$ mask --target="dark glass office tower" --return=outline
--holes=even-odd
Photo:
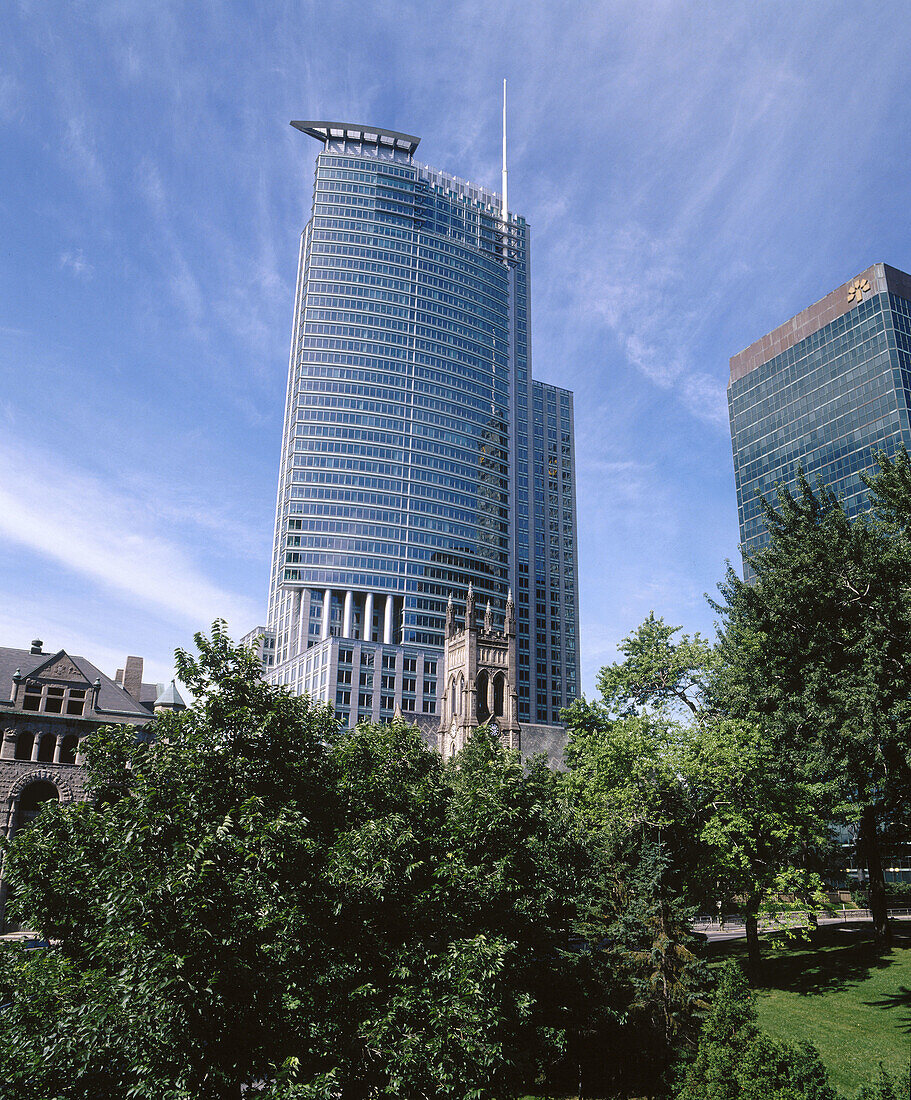
[[[323,144],[316,161],[313,216],[302,234],[278,496],[268,626],[272,679],[331,702],[349,719],[391,717],[393,712],[434,714],[448,594],[462,601],[470,583],[481,615],[489,599],[496,618],[502,618],[510,587],[515,593],[519,642],[520,720],[555,721],[578,685],[577,607],[571,394],[548,387],[540,418],[529,367],[528,227],[523,218],[504,211],[500,195],[413,161],[418,137],[351,124],[305,122],[292,124]],[[549,537],[543,548],[532,536],[534,483],[542,480],[553,456],[561,492],[547,491],[541,529]],[[538,648],[530,640],[542,621],[532,613],[532,583],[546,592],[546,641]]]
[[[851,515],[867,507],[860,473],[871,469],[875,449],[893,454],[901,444],[911,448],[911,276],[883,264],[876,264],[732,358],[728,394],[741,539],[744,551],[750,553],[768,541],[759,507],[759,493],[771,496],[778,481],[794,488],[796,466],[800,462],[814,485],[817,477],[841,497]]]
[[[571,391],[533,380],[534,500],[533,534],[534,589],[529,598],[529,645],[534,647],[530,664],[535,673],[531,688],[533,720],[545,723],[558,721],[560,708],[578,696],[578,654],[576,628],[578,620],[578,557],[575,533],[576,524],[573,404]],[[519,563],[519,592],[524,595],[523,562]],[[520,646],[526,634],[519,632]],[[527,606],[523,597],[519,606]],[[523,668],[520,661],[520,685]]]

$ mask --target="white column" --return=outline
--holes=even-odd
[[[385,600],[384,623],[383,638],[384,644],[393,644],[393,593],[387,593]]]
[[[332,594],[331,589],[325,589],[323,596],[322,620],[321,627],[321,639],[325,639],[329,637],[330,633],[331,597]]]
[[[307,646],[307,635],[309,619],[309,605],[308,608],[308,616],[306,617],[302,614],[303,602],[303,589],[297,589],[295,592],[294,605],[294,614],[296,618],[297,630],[297,642],[296,653],[303,653]]]
[[[346,589],[344,599],[343,626],[343,637],[347,639],[352,638],[353,591]]]
[[[365,597],[362,622],[362,639],[371,642],[373,614],[373,592],[368,592]]]
[[[37,762],[42,735],[36,732],[34,736],[31,757],[31,762]]]
[[[53,763],[60,763],[60,756],[62,747],[63,735],[57,737],[56,743],[53,756]]]

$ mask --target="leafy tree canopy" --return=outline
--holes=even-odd
[[[256,1083],[263,1098],[409,1096],[508,1098],[563,1054],[578,998],[580,953],[569,948],[595,860],[551,772],[540,763],[527,767],[483,730],[454,764],[445,763],[405,724],[341,731],[328,708],[263,684],[250,653],[233,647],[219,623],[210,638],[198,636],[199,658],[179,654],[179,672],[198,701],[185,715],[155,718],[153,740],[138,742],[124,729],[99,732],[89,752],[96,799],[85,804],[50,807],[7,848],[7,869],[20,918],[55,942],[42,952],[8,948],[0,959],[0,1078],[9,1099],[198,1100],[236,1098]]]
[[[612,716],[637,714],[646,709],[661,713],[697,715],[703,705],[708,671],[711,667],[713,650],[709,642],[697,633],[692,636],[684,634],[675,639],[681,628],[670,626],[652,611],[642,624],[620,643],[619,649],[625,660],[602,669],[598,679],[598,689],[602,697],[602,704]]]
[[[769,749],[788,770],[818,791],[820,817],[859,821],[871,881],[877,934],[884,937],[886,929],[878,837],[883,821],[907,805],[911,740],[911,664],[906,660],[911,644],[911,556],[906,545],[870,517],[849,518],[833,493],[821,486],[814,492],[801,471],[796,495],[780,487],[777,508],[763,501],[770,543],[749,559],[756,579],[746,584],[730,568],[716,608],[724,618],[712,691],[725,713],[760,725]],[[890,483],[891,472],[885,469],[882,484]]]
[[[620,645],[626,659],[603,670],[598,683],[614,694],[591,703],[582,699],[563,713],[569,729],[565,788],[588,822],[616,836],[642,830],[660,847],[666,863],[664,889],[700,909],[737,904],[745,911],[752,964],[759,963],[758,919],[763,906],[777,910],[782,892],[817,902],[822,889],[815,858],[828,840],[819,808],[820,789],[769,749],[759,722],[726,718],[706,702],[709,688],[719,677],[718,657],[698,635],[691,640],[652,615]],[[636,686],[637,706],[616,702],[632,683]],[[689,689],[692,706],[681,711],[677,695],[668,691],[671,683],[677,693]]]

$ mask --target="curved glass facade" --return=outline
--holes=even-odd
[[[379,133],[352,136],[342,128],[329,131],[316,163],[313,212],[302,238],[276,519],[269,625],[275,633],[277,666],[305,652],[311,643],[334,635],[434,649],[442,646],[447,597],[472,583],[482,610],[488,599],[499,612],[529,556],[529,465],[536,455],[528,427],[533,398],[528,363],[528,231],[524,220],[513,215],[503,225],[499,195],[414,162],[401,134],[391,149]],[[520,687],[528,711],[531,654],[526,642]],[[530,637],[529,602],[517,595],[520,636]]]

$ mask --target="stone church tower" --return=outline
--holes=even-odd
[[[505,744],[512,748],[520,749],[520,728],[518,720],[517,669],[515,609],[511,592],[507,599],[503,633],[494,631],[491,607],[488,600],[482,628],[477,627],[474,592],[470,583],[466,600],[464,628],[456,627],[453,599],[450,594],[446,615],[439,748],[444,758],[451,757],[463,747],[472,733],[479,725],[488,724],[498,730]]]

